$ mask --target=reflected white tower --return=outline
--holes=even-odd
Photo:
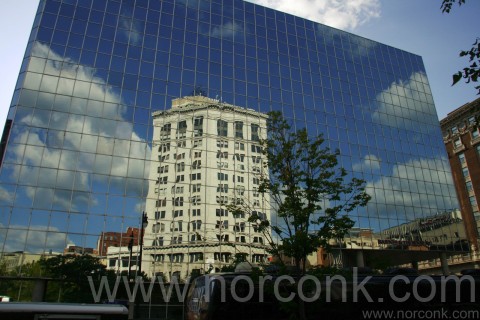
[[[251,209],[251,214],[256,214],[263,219],[270,219],[269,202],[263,201],[258,191],[259,177],[266,171],[260,140],[266,138],[266,125],[267,115],[252,110],[239,107],[201,96],[191,96],[172,100],[172,109],[153,113],[154,126],[148,197],[146,203],[149,224],[145,234],[142,269],[150,275],[164,275],[168,279],[174,274],[182,280],[194,272],[201,273],[214,269],[218,271],[224,265],[231,263],[236,254],[244,254],[249,262],[260,263],[266,258],[266,244],[263,235],[257,230],[255,225],[248,222],[248,216],[233,216],[225,206],[233,201],[246,203]]]

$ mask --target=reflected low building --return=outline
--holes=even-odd
[[[79,246],[72,245],[68,245],[67,248],[64,249],[63,254],[83,255],[85,254],[92,255],[98,255],[98,251],[97,253],[94,248],[86,248]]]
[[[448,252],[460,255],[468,254],[470,249],[461,212],[457,210],[439,213],[428,217],[416,219],[412,221],[376,232],[371,229],[352,228],[344,239],[332,239],[330,243],[332,250],[328,252],[322,249],[317,252],[317,264],[322,266],[333,265],[339,267],[350,266],[366,266],[378,268],[404,264],[411,264],[415,267],[426,260],[438,258],[437,252]],[[442,267],[448,267],[442,264]]]
[[[139,259],[140,249],[138,245],[130,247],[126,246],[119,247],[113,246],[108,247],[105,256],[107,269],[115,271],[117,275],[127,275],[133,278],[138,275],[139,268],[139,264],[136,262],[140,260]]]
[[[345,238],[341,245],[346,248],[353,249],[376,249],[380,248],[379,241],[380,237],[374,233],[373,229],[366,229],[352,228],[348,233]],[[339,242],[334,242],[338,245]]]
[[[32,253],[20,252],[13,252],[9,253],[4,253],[0,260],[0,266],[3,270],[4,274],[0,274],[2,276],[10,275],[10,276],[15,274],[22,275],[24,266],[25,268],[27,264],[32,264],[38,261],[42,258],[47,259],[50,257],[54,257],[62,253],[54,253],[50,252],[42,255]]]
[[[174,99],[171,109],[153,113],[153,131],[152,156],[149,178],[149,190],[146,207],[149,224],[144,237],[144,260],[150,271],[142,266],[149,276],[161,274],[169,278],[174,275],[183,280],[193,272],[200,273],[210,270],[220,271],[222,266],[232,263],[236,255],[241,255],[253,263],[265,263],[266,256],[264,236],[254,224],[248,222],[250,215],[256,215],[261,220],[270,219],[270,204],[261,197],[258,191],[260,179],[267,169],[260,141],[266,138],[266,115],[255,111],[198,95]],[[250,208],[247,213],[235,215],[226,207],[232,203]]]
[[[452,212],[442,213],[432,216],[418,219],[408,223],[384,230],[382,232],[383,238],[378,240],[380,247],[388,248],[415,249],[419,248],[424,250],[446,248],[455,248],[459,251],[469,252],[469,248],[465,231],[462,227],[463,221],[460,211],[457,210]]]
[[[296,129],[305,128],[312,135],[323,134],[326,146],[339,151],[339,162],[349,176],[366,180],[366,191],[373,197],[367,206],[348,213],[359,230],[370,229],[384,241],[389,238],[380,232],[459,207],[424,64],[420,56],[314,22],[244,1],[205,0],[81,1],[40,0],[9,111],[1,143],[0,192],[0,255],[17,251],[41,255],[50,251],[61,252],[69,245],[96,249],[99,237],[106,232],[124,233],[130,227],[140,229],[142,212],[148,215],[143,254],[145,269],[152,273],[175,271],[168,265],[168,258],[183,259],[182,275],[211,263],[221,267],[226,253],[262,254],[260,239],[245,224],[245,243],[240,237],[235,218],[228,216],[228,233],[220,230],[225,224],[217,198],[220,170],[217,159],[218,149],[228,151],[228,170],[233,169],[236,141],[233,133],[235,120],[244,121],[245,148],[253,144],[247,134],[254,123],[246,114],[256,119],[270,111],[280,111]],[[204,116],[203,150],[200,169],[194,169],[195,117],[204,111],[188,110],[178,98],[200,95],[217,100]],[[162,127],[171,116],[169,162],[161,161]],[[253,181],[245,164],[245,175],[228,172],[229,190],[233,190],[233,175],[244,178],[245,194],[253,197]],[[228,124],[228,149],[217,145],[219,133],[216,126],[221,120]],[[453,224],[446,243],[456,241],[455,233],[462,234],[462,226]],[[387,247],[395,259],[401,260],[406,249]],[[182,138],[181,116],[186,116],[186,135]],[[370,246],[370,242],[357,242],[359,252]],[[176,181],[176,170],[183,170],[184,181]],[[192,214],[199,198],[200,219]],[[177,192],[183,182],[183,205]],[[436,256],[446,248],[429,248]],[[203,240],[212,242],[210,248],[197,243]],[[280,224],[272,209],[272,224]],[[199,228],[199,237],[193,240],[194,228]],[[221,110],[221,105],[232,105],[231,110]],[[227,195],[218,194],[218,201],[223,201]],[[168,174],[160,168],[170,165]],[[179,211],[183,210],[181,231]],[[185,153],[185,168],[180,164]],[[199,183],[201,192],[193,191]],[[179,107],[171,107],[174,99]]]
[[[136,228],[129,227],[125,233],[119,232],[102,232],[98,240],[97,245],[97,252],[100,257],[106,257],[109,247],[119,247],[126,246],[124,247],[133,246],[137,246],[139,243],[139,237],[140,229]]]

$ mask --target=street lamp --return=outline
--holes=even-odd
[[[139,274],[141,277],[142,268],[142,260],[143,244],[144,230],[147,226],[148,224],[148,220],[147,215],[144,211],[142,214],[141,236],[140,234],[140,243],[139,262],[137,259],[137,263],[138,269],[137,267],[138,272],[138,276]]]
[[[132,228],[130,235],[130,239],[128,244],[129,256],[129,262],[128,275],[128,279],[130,279],[131,275],[131,269],[132,257],[132,253],[134,238],[133,230]]]

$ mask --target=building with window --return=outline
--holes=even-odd
[[[129,227],[126,232],[122,233],[123,232],[102,232],[99,238],[97,244],[97,252],[100,257],[106,257],[109,247],[138,246],[139,235],[140,229],[136,228]]]
[[[109,246],[106,252],[104,263],[106,265],[107,269],[115,271],[119,275],[127,275],[132,278],[139,276],[139,265],[138,261],[140,260],[140,249],[139,245],[134,245],[130,248],[127,244],[126,246]]]
[[[479,206],[480,198],[480,98],[468,103],[449,113],[445,118],[440,121],[441,127],[448,156],[451,167],[456,190],[459,198],[460,206],[468,238],[474,252],[479,250],[478,242],[479,238],[478,230],[480,226],[479,222],[480,218]]]
[[[230,264],[236,255],[243,255],[249,262],[258,263],[265,262],[267,257],[264,236],[255,225],[248,222],[249,214],[257,215],[261,220],[270,219],[270,205],[258,193],[259,178],[267,171],[259,140],[266,138],[266,115],[250,109],[240,107],[202,96],[187,96],[173,100],[171,109],[153,112],[153,135],[149,181],[149,189],[146,205],[149,224],[144,237],[144,261],[152,260],[143,264],[151,269],[142,269],[150,275],[164,275],[168,280],[173,274],[183,280],[193,272],[200,273],[214,269],[219,272],[222,266]],[[249,209],[247,214],[235,215],[226,208],[229,203],[245,204]]]
[[[440,244],[416,250],[414,246],[370,248],[379,241],[403,241],[404,235],[382,231],[453,210],[459,206],[433,100],[424,66],[420,56],[314,22],[244,1],[206,0],[146,0],[128,1],[106,0],[40,0],[1,141],[0,194],[0,255],[17,251],[41,255],[50,251],[61,252],[69,245],[94,249],[103,232],[125,233],[130,228],[140,229],[143,211],[148,216],[143,259],[154,267],[141,266],[152,272],[167,272],[165,261],[176,263],[211,261],[219,266],[235,251],[226,242],[245,244],[240,251],[251,254],[250,261],[263,240],[221,207],[232,198],[232,189],[242,196],[255,198],[254,175],[261,150],[254,142],[265,134],[261,115],[273,110],[280,111],[295,128],[305,128],[313,135],[323,134],[326,146],[339,151],[339,161],[350,177],[363,178],[372,198],[368,205],[348,213],[358,230],[372,230],[355,237],[358,265],[369,264],[379,257],[388,257],[391,264],[425,259],[455,249],[457,224]],[[193,251],[197,242],[206,240],[212,243],[211,251]],[[207,111],[196,110],[196,105],[204,105],[207,98],[213,99]],[[340,266],[346,264],[340,255],[335,258]],[[272,223],[280,224],[272,208]],[[200,262],[187,270],[202,268]]]

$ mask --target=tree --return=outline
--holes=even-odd
[[[452,85],[454,85],[464,78],[466,83],[474,82],[478,82],[480,75],[480,38],[477,38],[473,44],[471,49],[467,50],[461,50],[459,56],[462,57],[469,57],[469,61],[470,65],[464,68],[453,75],[453,81]],[[459,7],[460,5],[465,4],[465,0],[443,0],[441,7],[442,13],[450,13],[452,8],[453,4],[458,3]],[[480,85],[474,87],[478,90],[478,94],[480,94]]]
[[[460,52],[460,57],[470,56],[469,57],[470,66],[464,68],[463,71],[459,71],[453,75],[453,86],[464,77],[466,83],[474,82],[478,82],[480,75],[480,38],[477,38],[475,42],[470,50]],[[480,85],[474,87],[478,90],[477,94],[480,94]]]
[[[338,167],[338,159],[339,151],[332,152],[328,147],[323,147],[324,140],[322,135],[311,137],[305,128],[297,130],[292,129],[280,112],[270,112],[267,124],[267,139],[262,141],[263,152],[267,160],[263,167],[270,173],[261,175],[258,190],[271,205],[281,223],[276,225],[258,215],[249,203],[228,205],[234,215],[248,213],[248,221],[257,225],[267,238],[270,246],[270,252],[281,260],[282,255],[294,258],[297,273],[300,277],[305,274],[307,256],[321,247],[329,249],[331,239],[342,239],[355,222],[346,215],[357,207],[365,206],[370,198],[364,189],[365,180],[353,178],[346,182],[347,175],[346,169]],[[298,314],[303,318],[302,311]]]
[[[42,258],[39,262],[45,275],[57,279],[62,279],[57,288],[53,283],[49,284],[49,289],[55,291],[60,290],[60,294],[58,294],[58,300],[66,302],[94,302],[87,276],[91,276],[94,282],[97,287],[102,276],[114,277],[115,275],[107,271],[105,265],[102,264],[99,258],[88,255],[78,255],[68,254],[66,255],[60,255],[46,259]]]
[[[31,301],[33,289],[34,290],[35,282],[28,278],[41,276],[41,269],[38,261],[33,261],[14,268],[8,271],[6,261],[0,259],[0,276],[5,277],[0,282],[0,293],[7,295],[17,301]],[[17,279],[22,277],[24,280]]]
[[[7,266],[6,261],[5,261],[2,259],[0,259],[0,276],[3,276],[7,275]]]
[[[458,4],[459,6],[465,3],[465,0],[443,0],[441,7],[443,13],[444,12],[449,13],[451,10],[454,3],[458,2]]]

